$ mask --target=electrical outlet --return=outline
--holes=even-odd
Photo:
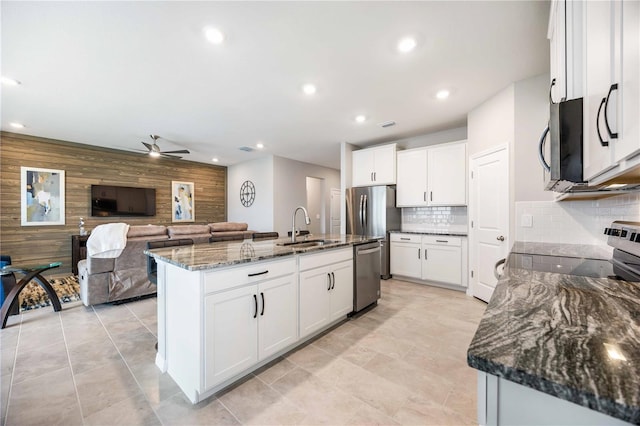
[[[533,216],[530,214],[523,214],[521,217],[521,226],[530,228],[533,227]]]

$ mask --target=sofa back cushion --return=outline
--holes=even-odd
[[[247,223],[225,222],[218,222],[216,223],[210,223],[209,226],[212,232],[238,231],[245,231],[249,228]]]
[[[167,235],[167,227],[160,225],[133,225],[129,227],[127,238],[138,237],[159,236]]]
[[[167,229],[169,235],[171,239],[180,238],[179,236],[188,235],[209,234],[210,230],[209,225],[198,225],[194,224],[192,225],[184,225],[168,226]]]

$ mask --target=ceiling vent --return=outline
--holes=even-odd
[[[396,123],[395,121],[387,121],[385,122],[379,123],[378,125],[384,128],[389,127],[391,127],[397,124]]]
[[[243,147],[239,147],[239,150],[247,152],[252,152],[254,149],[250,147],[246,146],[241,146]]]

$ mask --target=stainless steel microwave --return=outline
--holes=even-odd
[[[583,98],[569,100],[550,104],[550,118],[548,127],[544,130],[539,143],[539,160],[547,172],[545,176],[545,189],[558,192],[567,192],[580,187],[586,187],[588,183],[583,180]],[[549,135],[549,162],[545,157],[545,142]]]

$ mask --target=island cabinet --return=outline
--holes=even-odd
[[[352,152],[352,186],[358,186],[387,185],[392,185],[396,183],[396,144],[389,144],[383,146],[358,150]]]
[[[207,274],[204,284],[211,283],[209,289],[215,290],[204,298],[204,352],[205,389],[210,388],[238,374],[297,341],[297,290],[295,272],[295,263],[292,259],[287,261],[269,262],[260,265],[259,271],[248,272],[246,268]],[[226,282],[228,286],[239,287],[229,290],[215,291],[216,282]],[[245,285],[252,279],[258,280],[255,284]]]
[[[467,167],[466,144],[457,142],[434,147],[420,148],[397,152],[397,183],[396,206],[401,207],[446,206],[467,205]]]
[[[352,312],[353,308],[353,250],[349,248],[325,253],[311,254],[304,256],[300,256],[299,264],[300,274],[300,338],[305,337]]]

